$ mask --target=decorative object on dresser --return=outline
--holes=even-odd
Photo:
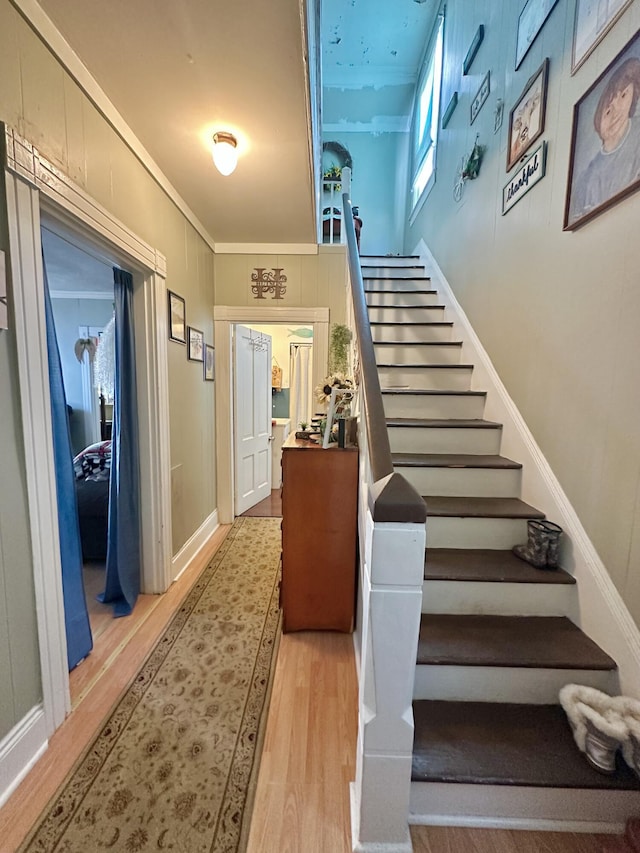
[[[282,572],[281,599],[284,632],[307,630],[331,630],[349,632],[353,631],[355,608],[358,466],[357,448],[340,449],[335,446],[323,452],[317,444],[297,440],[291,435],[284,444],[282,454]]]

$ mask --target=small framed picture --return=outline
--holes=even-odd
[[[188,359],[200,362],[204,361],[204,333],[190,326],[188,328]]]
[[[213,346],[206,344],[205,347],[204,374],[204,379],[207,381],[215,381],[215,350]]]
[[[168,291],[168,308],[169,338],[170,340],[184,344],[186,343],[186,328],[185,321],[186,313],[185,300],[180,296],[172,291]]]
[[[582,65],[633,0],[608,0],[596,3],[592,0],[577,0],[575,14],[572,54],[572,75]]]
[[[507,172],[511,169],[523,156],[533,143],[540,137],[544,130],[549,59],[547,57],[541,66],[527,82],[518,100],[512,109],[509,116],[509,143],[507,153]]]
[[[515,67],[517,70],[557,2],[557,0],[527,0],[518,19]]]
[[[470,124],[473,124],[482,107],[488,98],[490,91],[490,71],[487,72],[470,106]]]
[[[590,87],[574,106],[570,160],[565,207],[564,230],[572,230],[582,225],[640,188],[640,131],[637,102],[640,95],[640,29]]]

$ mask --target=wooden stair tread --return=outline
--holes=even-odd
[[[425,581],[455,581],[562,584],[576,584],[575,578],[562,569],[552,570],[538,569],[517,557],[510,551],[487,549],[427,549],[425,553]]]
[[[394,466],[409,467],[469,468],[506,469],[522,469],[522,464],[499,455],[489,454],[446,454],[424,453],[392,453],[392,461]]]
[[[487,784],[613,790],[640,790],[640,781],[619,755],[616,773],[610,777],[594,771],[575,744],[565,713],[559,705],[502,704],[477,702],[422,701],[414,701],[415,735],[412,768],[412,781]]]
[[[378,363],[377,368],[387,368],[403,370],[406,369],[431,369],[454,370],[467,371],[475,369],[473,364],[459,363],[452,364],[442,363],[396,363]]]
[[[406,341],[379,341],[374,343],[375,347],[382,346],[402,346],[404,345],[413,347],[415,346],[438,347],[462,347],[462,341],[414,341],[410,342]]]
[[[397,326],[401,327],[414,326],[426,326],[428,327],[435,326],[439,327],[444,326],[453,327],[453,321],[374,321],[370,321],[370,326]],[[411,345],[413,342],[407,340],[399,342],[404,344]]]
[[[500,423],[488,421],[481,419],[434,419],[406,418],[391,418],[386,421],[388,428],[448,428],[454,429],[461,428],[484,429],[502,429],[503,425]]]
[[[382,293],[391,294],[402,293],[419,294],[424,295],[426,294],[435,296],[438,295],[438,291],[434,289],[412,289],[408,291],[399,291],[395,288],[379,289],[368,288],[364,287],[364,292],[373,295]],[[406,306],[383,306],[386,307],[408,307]],[[369,306],[372,307],[384,307],[382,306]],[[425,306],[413,306],[416,307],[427,307]],[[395,280],[399,280],[397,276]]]
[[[381,394],[391,394],[434,395],[477,396],[486,396],[486,391],[458,390],[443,390],[421,389],[393,388],[381,388]]]
[[[422,496],[426,503],[428,516],[447,517],[504,518],[529,519],[545,517],[544,513],[516,498],[432,496]]]
[[[422,614],[417,659],[417,664],[592,670],[607,671],[616,669],[615,661],[566,617],[439,614]]]

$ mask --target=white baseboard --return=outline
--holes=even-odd
[[[353,853],[412,853],[413,849],[408,826],[406,836],[402,841],[391,842],[387,843],[381,842],[370,842],[360,841],[358,838],[359,833],[358,820],[359,808],[358,797],[355,782],[350,782],[350,789],[351,832],[352,840],[352,849]]]
[[[46,721],[43,706],[39,704],[33,708],[25,716],[5,737],[0,743],[0,777],[2,784],[0,791],[0,807],[5,803],[13,792],[46,750],[48,745],[48,740],[46,732]]]
[[[171,563],[172,567],[172,580],[175,581],[191,564],[196,559],[198,555],[207,545],[209,541],[219,526],[218,511],[216,508],[211,514],[192,535],[172,559]]]
[[[485,418],[503,423],[502,453],[524,464],[521,498],[544,512],[552,520],[560,524],[566,533],[562,556],[562,565],[577,578],[578,586],[580,627],[617,661],[619,672],[620,692],[640,699],[640,632],[580,521],[572,505],[498,375],[489,357],[436,261],[424,242],[420,240],[413,254],[419,254],[436,289],[440,292],[443,302],[456,318],[456,337],[463,339],[463,359],[475,364],[472,388],[488,391]]]
[[[622,833],[628,816],[637,812],[637,790],[573,789],[462,783],[412,782],[409,825],[458,826],[485,828],[591,833]]]

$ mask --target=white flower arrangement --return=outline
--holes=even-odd
[[[338,372],[324,378],[322,383],[315,388],[316,399],[319,404],[329,404],[331,400],[331,395],[334,388],[349,390],[353,390],[354,384],[352,380],[344,375],[344,373]]]

